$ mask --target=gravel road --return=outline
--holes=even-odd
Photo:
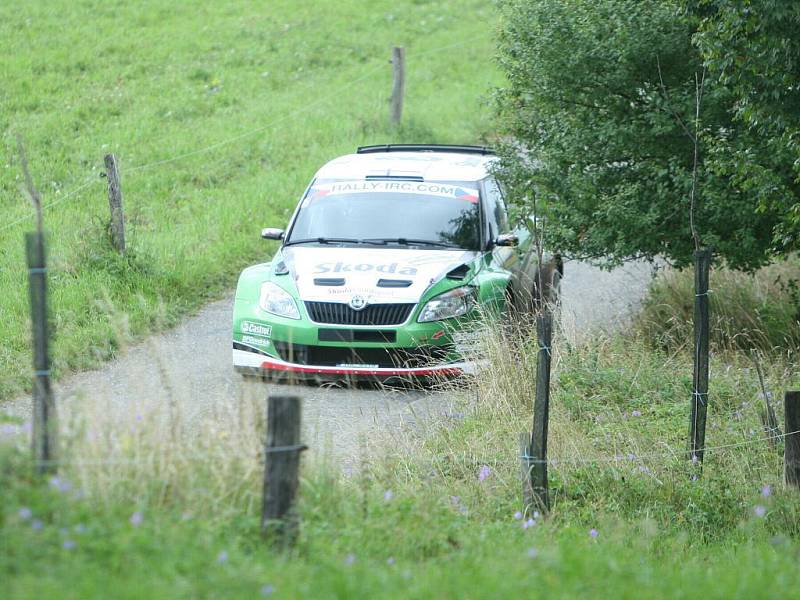
[[[246,382],[233,372],[230,361],[230,330],[232,296],[209,305],[177,327],[130,348],[122,356],[99,369],[66,377],[55,388],[62,411],[81,398],[101,396],[111,404],[123,407],[141,404],[142,399],[155,403],[167,402],[167,396],[180,399],[183,417],[189,421],[211,414],[215,405],[249,394],[286,393],[289,388],[280,385]],[[324,448],[346,463],[355,460],[365,440],[394,435],[412,424],[421,428],[431,417],[449,413],[452,399],[446,394],[404,390],[352,389],[303,386],[295,389],[304,397],[304,439],[313,448]],[[647,263],[632,263],[608,273],[584,263],[567,263],[562,284],[562,318],[567,335],[579,337],[596,328],[613,328],[626,318],[644,297],[652,269]],[[21,397],[0,406],[1,411],[26,419],[30,419],[30,397]]]

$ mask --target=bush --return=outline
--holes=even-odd
[[[800,275],[800,260],[796,256],[790,260],[778,263],[749,274],[722,269],[713,269],[710,276],[710,310],[712,345],[717,351],[725,349],[796,351],[800,346],[800,297],[797,286]],[[693,318],[694,292],[692,272],[667,270],[654,280],[641,312],[636,319],[636,329],[657,348],[673,349],[691,345],[693,338]]]

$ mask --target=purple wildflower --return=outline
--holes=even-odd
[[[32,529],[36,531],[40,531],[43,529],[44,525],[42,521],[38,519],[33,519],[31,523],[31,525]]]
[[[222,564],[226,563],[228,560],[228,555],[227,551],[223,550],[218,554],[217,559],[217,563]]]
[[[516,520],[520,520],[523,518],[523,514],[519,511],[518,511],[514,513],[513,518]]]
[[[534,511],[533,513],[533,517],[534,519],[538,519],[540,517],[540,513],[538,511]]]
[[[17,432],[17,428],[14,424],[8,423],[4,423],[0,428],[0,433],[9,436],[13,435]]]
[[[460,503],[460,497],[458,496],[450,496],[450,500],[451,502],[454,506],[458,506]]]
[[[356,561],[356,558],[354,554],[351,553],[346,556],[345,560],[345,564],[349,566],[353,565]]]
[[[75,541],[70,539],[65,539],[62,545],[62,547],[66,550],[70,550],[74,549],[77,545]]]
[[[53,476],[49,482],[51,487],[55,488],[60,492],[65,493],[71,490],[72,486],[69,481],[58,476]]]
[[[641,416],[641,412],[638,410],[633,410],[631,414],[632,417],[639,417]]]
[[[387,562],[387,565],[391,566],[395,564],[396,562],[397,561],[393,558],[395,557],[389,557],[386,562]]]
[[[527,556],[531,558],[536,558],[538,555],[538,550],[535,548],[529,548],[527,551]]]
[[[761,494],[763,497],[767,497],[771,496],[771,486],[769,485],[764,485],[761,490]]]
[[[478,477],[479,481],[482,482],[486,480],[491,474],[491,468],[487,465],[482,465],[479,470]]]
[[[384,493],[384,501],[387,502],[391,501],[393,497],[393,493],[392,490],[386,490]]]
[[[31,518],[32,514],[32,512],[30,508],[26,507],[23,507],[18,510],[18,517],[22,520],[27,520]]]
[[[81,534],[86,533],[87,529],[85,525],[81,523],[75,525],[73,529],[76,533]]]
[[[754,513],[758,518],[762,518],[765,516],[766,512],[766,507],[762,505],[756,505],[754,508]]]
[[[522,527],[523,529],[527,529],[535,526],[536,525],[536,521],[534,519],[530,518],[528,520],[522,523]]]
[[[268,584],[261,586],[260,593],[262,597],[271,596],[274,592],[275,590],[273,585]]]
[[[589,536],[594,539],[598,537],[599,533],[597,529],[593,528],[589,530]]]
[[[650,473],[650,469],[648,467],[644,465],[640,465],[638,468],[639,471],[643,473]]]
[[[131,516],[129,520],[130,524],[137,527],[142,524],[143,520],[143,514],[139,511],[135,511]]]

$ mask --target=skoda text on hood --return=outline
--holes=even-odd
[[[355,295],[363,296],[369,304],[395,303],[400,302],[416,303],[430,286],[438,282],[451,270],[476,258],[477,253],[463,250],[430,250],[296,247],[283,249],[283,258],[296,282],[300,297],[302,301],[347,302]],[[386,287],[386,279],[396,286],[401,285],[406,287]],[[329,280],[344,280],[333,285]]]

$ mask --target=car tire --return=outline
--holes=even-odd
[[[555,312],[560,305],[560,289],[561,285],[562,271],[556,262],[552,261],[546,265],[535,278],[532,292],[533,312],[537,314],[542,311],[545,307],[549,307],[551,311]],[[541,280],[541,290],[539,289]]]

